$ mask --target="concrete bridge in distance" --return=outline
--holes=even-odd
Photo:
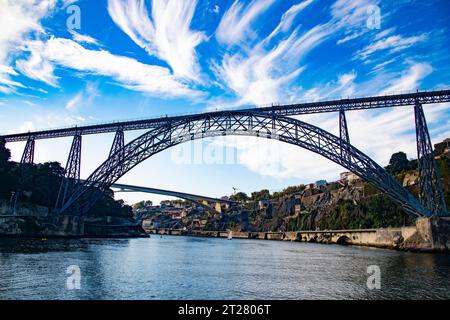
[[[182,199],[200,206],[210,212],[215,213],[220,213],[215,207],[216,204],[225,204],[234,205],[238,204],[230,200],[222,199],[199,195],[169,190],[138,186],[133,185],[121,184],[116,183],[111,186],[112,189],[118,189],[120,190],[115,192],[140,192],[154,194],[170,196]],[[214,207],[210,205],[212,203]]]

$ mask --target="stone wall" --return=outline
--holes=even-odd
[[[409,251],[428,252],[446,252],[450,251],[450,218],[419,218],[415,226],[396,228],[364,229],[346,230],[328,230],[285,232],[233,232],[233,238],[240,238],[270,240],[295,241],[334,244],[342,244],[375,247]],[[172,230],[161,229],[149,231],[149,232],[162,234],[185,235],[211,237],[220,237],[224,238],[228,237],[228,231],[205,231],[199,230],[186,232],[182,230]]]
[[[46,207],[38,205],[25,202],[19,202],[16,204],[15,213],[16,215],[25,216],[30,216],[43,217],[41,218],[47,217],[49,213],[49,209]],[[13,213],[11,206],[11,202],[8,200],[0,199],[0,215],[12,215]]]

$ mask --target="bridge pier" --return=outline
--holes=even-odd
[[[25,165],[34,163],[35,140],[35,138],[33,135],[29,135],[22,155],[19,167],[19,180],[21,184],[25,178],[24,169]],[[20,190],[16,190],[12,196],[10,202],[11,210],[15,216],[17,203],[20,198],[21,192]]]
[[[124,152],[123,148],[125,144],[124,141],[124,132],[123,127],[119,127],[116,132],[111,149],[109,154],[109,158],[110,157],[117,152],[120,151],[119,157],[122,159],[124,158]]]
[[[78,184],[80,179],[81,161],[82,140],[82,136],[79,132],[74,137],[71,147],[63,177],[61,183],[57,199],[55,206],[55,210],[60,209],[65,202],[67,198],[71,193],[76,185]]]
[[[35,140],[34,136],[32,136],[30,135],[27,140],[23,154],[21,160],[20,164],[30,164],[34,163]]]
[[[339,112],[339,131],[341,155],[341,157],[347,160],[348,162],[351,159],[348,148],[346,145],[347,143],[350,144],[350,141],[348,129],[347,122],[344,109],[342,107]]]
[[[431,211],[434,215],[443,216],[448,216],[442,185],[439,173],[436,166],[433,149],[422,105],[420,102],[416,101],[414,109],[415,117],[417,151],[418,170],[419,192],[419,199],[422,205]]]

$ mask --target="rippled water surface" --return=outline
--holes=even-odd
[[[333,245],[310,244],[294,242],[203,238],[168,236],[154,236],[149,239],[110,240],[100,239],[68,240],[0,240],[0,299],[318,299],[359,299],[450,298],[450,255],[420,254]],[[81,273],[81,290],[67,290],[67,268],[70,264],[79,266]],[[366,284],[369,275],[366,268],[371,265],[378,265],[381,271],[381,290],[368,290]]]

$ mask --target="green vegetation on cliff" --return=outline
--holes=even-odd
[[[0,199],[10,199],[13,192],[19,190],[21,195],[20,201],[23,201],[47,207],[52,210],[56,202],[61,182],[64,175],[64,170],[58,162],[49,162],[42,164],[29,164],[21,166],[14,162],[10,161],[10,151],[5,146],[4,140],[0,139]],[[89,215],[106,215],[120,217],[132,217],[132,211],[131,207],[124,204],[123,201],[117,201],[106,195],[102,195],[89,213]]]

